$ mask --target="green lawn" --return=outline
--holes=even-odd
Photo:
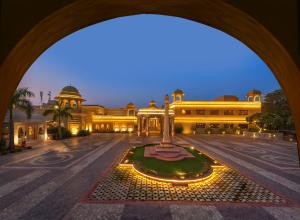
[[[131,154],[127,157],[129,161],[134,163],[141,171],[157,176],[161,177],[178,178],[181,176],[185,176],[185,178],[196,178],[205,175],[210,169],[210,165],[214,163],[212,160],[204,155],[199,155],[199,152],[197,150],[193,150],[189,148],[184,148],[193,154],[196,157],[192,159],[186,159],[179,161],[163,161],[158,159],[152,158],[144,158],[144,146],[141,147],[136,147],[135,149],[131,149]]]

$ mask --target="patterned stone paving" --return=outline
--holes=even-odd
[[[106,176],[100,181],[93,192],[88,196],[87,200],[93,202],[108,202],[114,200],[118,200],[122,201],[126,200],[133,201],[181,201],[192,202],[196,201],[201,202],[230,202],[253,203],[261,203],[282,205],[288,203],[285,199],[277,195],[265,188],[259,185],[253,181],[240,174],[236,171],[227,167],[215,167],[212,177],[202,182],[191,184],[187,186],[174,186],[170,183],[166,183],[148,179],[137,174],[132,167],[124,166],[117,166]]]
[[[10,220],[75,219],[119,219],[123,220],[140,219],[172,219],[176,220],[187,219],[196,220],[205,219],[236,219],[251,220],[255,219],[298,220],[300,215],[300,169],[297,162],[292,163],[297,153],[295,145],[291,146],[281,143],[264,143],[258,140],[250,140],[238,137],[210,135],[192,136],[179,136],[174,139],[176,143],[197,147],[217,159],[234,168],[215,168],[216,172],[212,179],[187,187],[179,186],[175,187],[170,184],[147,179],[136,175],[133,170],[123,167],[111,167],[112,163],[117,160],[128,147],[148,143],[153,143],[154,137],[143,138],[122,134],[99,134],[81,138],[75,138],[34,146],[33,150],[0,157],[0,219]],[[96,182],[100,171],[112,169],[105,174],[88,196],[86,194]],[[279,160],[287,156],[292,157],[288,162],[277,167],[277,158],[282,164],[286,160]],[[277,195],[273,192],[279,192],[283,197]],[[268,158],[261,157],[269,154]],[[238,171],[247,176],[240,175]]]
[[[7,165],[7,167],[16,168],[20,167],[35,168],[58,168],[62,169],[67,167],[69,165],[87,154],[91,152],[99,147],[103,146],[107,142],[103,141],[98,141],[94,142],[94,140],[89,143],[87,147],[85,142],[76,140],[76,142],[71,140],[65,140],[61,145],[59,149],[52,149],[40,155],[39,155]]]

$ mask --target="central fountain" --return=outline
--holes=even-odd
[[[172,139],[170,133],[170,127],[169,106],[169,97],[170,96],[166,95],[164,101],[164,118],[163,135],[162,140],[160,144],[155,146],[156,147],[145,147],[144,156],[146,158],[154,158],[166,161],[177,161],[182,160],[186,158],[194,158],[194,156],[189,152],[183,148],[177,146],[172,143]]]

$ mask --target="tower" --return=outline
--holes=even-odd
[[[174,91],[172,95],[173,97],[173,102],[178,101],[182,101],[183,100],[184,92],[180,89],[178,89]]]
[[[246,97],[247,101],[254,102],[259,102],[261,101],[261,97],[262,95],[261,91],[253,89],[254,90],[250,90],[247,94]]]

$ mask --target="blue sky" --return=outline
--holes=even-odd
[[[28,87],[36,93],[35,104],[39,103],[39,91],[52,91],[53,96],[57,95],[61,88],[70,84],[78,88],[83,96],[87,100],[86,104],[99,104],[109,107],[124,107],[128,102],[132,102],[139,106],[147,106],[149,101],[154,98],[160,106],[165,94],[170,94],[177,88],[184,90],[186,99],[212,99],[221,95],[236,95],[242,99],[248,90],[255,88],[260,90],[264,93],[280,88],[279,84],[270,70],[266,65],[257,55],[241,42],[220,31],[202,24],[180,18],[156,15],[137,15],[109,20],[80,30],[62,39],[45,51],[34,63],[27,72],[18,87]],[[47,99],[46,94],[43,101]]]

